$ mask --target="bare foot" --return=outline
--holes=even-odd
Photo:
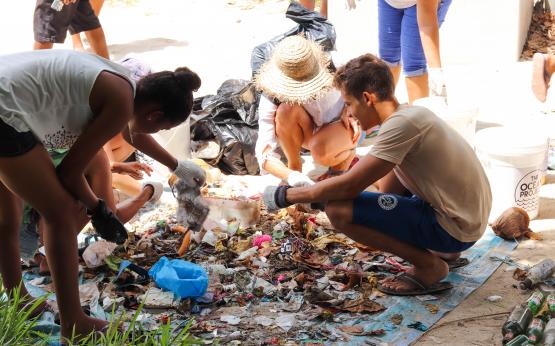
[[[103,333],[109,324],[109,322],[107,321],[93,318],[88,316],[83,313],[81,317],[77,320],[72,323],[66,323],[62,318],[62,325],[61,330],[62,338],[66,339],[71,340],[72,336],[78,339],[88,336],[92,332],[96,332]]]
[[[454,261],[460,258],[461,254],[460,252],[454,253],[446,253],[429,250],[427,250],[433,253],[434,255],[438,256],[445,261],[448,262]]]
[[[147,202],[151,199],[154,194],[154,187],[151,185],[146,185],[142,190],[139,196],[137,197],[141,200]]]
[[[433,256],[433,260],[431,266],[421,267],[413,267],[406,272],[413,276],[421,282],[424,286],[428,287],[438,282],[439,282],[447,276],[449,272],[449,268],[446,262],[436,256]],[[389,277],[379,282],[382,286],[388,289],[398,291],[410,291],[416,289],[422,289],[409,281],[405,280],[398,280],[394,277]]]

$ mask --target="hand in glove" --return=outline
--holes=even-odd
[[[312,186],[314,183],[309,177],[302,173],[297,171],[293,171],[288,175],[287,180],[288,185],[294,187]]]
[[[91,222],[97,233],[105,240],[119,244],[123,244],[128,238],[127,231],[119,219],[113,213],[103,200],[99,200],[98,206],[92,211],[89,210],[88,213],[91,217]]]
[[[179,160],[176,168],[173,172],[176,176],[184,182],[187,186],[192,187],[196,186],[200,188],[205,184],[206,180],[206,174],[204,170],[196,164],[190,161],[184,160]]]
[[[291,205],[291,203],[287,202],[286,197],[286,191],[292,186],[281,185],[283,186],[267,186],[264,191],[263,198],[264,203],[266,207],[269,212],[274,212],[280,209],[285,208]]]
[[[428,68],[428,81],[430,96],[434,96],[447,97],[446,85],[445,82],[442,69],[440,68]]]

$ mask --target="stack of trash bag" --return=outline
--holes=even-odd
[[[255,147],[258,134],[258,105],[260,94],[252,82],[238,79],[225,80],[218,90],[216,95],[209,95],[195,99],[191,121],[191,145],[193,157],[202,159],[211,165],[219,168],[224,174],[241,175],[258,175],[260,171],[255,154]],[[296,2],[291,2],[286,12],[286,17],[297,23],[296,27],[254,48],[251,57],[251,65],[253,77],[271,55],[274,48],[283,38],[294,35],[302,34],[320,44],[325,51],[335,50],[336,33],[334,27],[327,19],[316,12],[307,9]],[[329,67],[333,69],[332,62]]]
[[[218,90],[216,95],[210,95],[195,99],[193,110],[194,114],[191,129],[192,148],[201,147],[201,142],[215,141],[220,148],[215,157],[197,157],[203,159],[211,165],[217,167],[225,174],[242,175],[259,175],[259,166],[255,154],[255,147],[258,134],[258,125],[257,106],[260,95],[256,93],[254,85],[249,81],[237,79],[231,79],[224,82]]]
[[[325,52],[335,50],[336,33],[333,25],[324,17],[320,13],[313,11],[307,9],[298,2],[292,1],[286,12],[286,17],[292,20],[298,24],[297,26],[284,33],[273,38],[269,41],[259,45],[254,48],[251,55],[251,65],[253,78],[264,63],[270,57],[273,50],[278,43],[286,37],[295,35],[302,34],[308,39],[310,39],[320,44]]]

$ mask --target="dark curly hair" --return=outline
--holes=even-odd
[[[136,89],[135,102],[138,104],[154,103],[160,105],[165,118],[176,124],[181,123],[186,120],[192,111],[193,101],[193,92],[198,90],[201,85],[201,78],[194,72],[186,67],[179,67],[174,72],[168,71],[163,71],[151,74],[144,77],[138,81]]]
[[[377,57],[371,54],[365,54],[351,60],[337,70],[334,77],[334,85],[338,88],[359,99],[364,91],[375,93],[380,101],[392,98],[394,94],[394,83],[393,76],[387,64]]]

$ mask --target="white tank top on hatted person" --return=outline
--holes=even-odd
[[[399,9],[403,9],[408,8],[417,4],[417,0],[385,0],[389,5],[395,8]]]
[[[135,84],[130,77],[130,71],[121,65],[93,54],[64,50],[40,50],[0,56],[0,119],[20,133],[30,131],[49,149],[70,148],[94,116],[89,104],[90,93],[99,74],[104,70],[124,77],[130,83],[135,93]]]

